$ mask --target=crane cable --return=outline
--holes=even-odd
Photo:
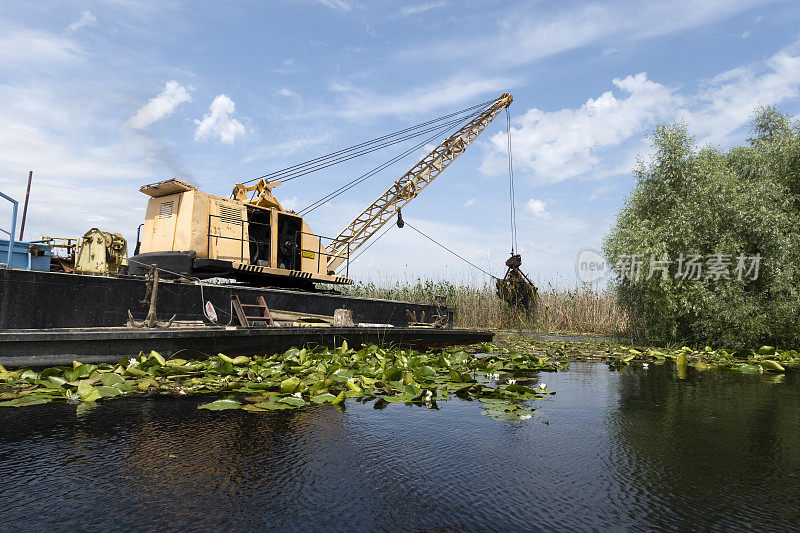
[[[283,182],[327,167],[403,141],[441,126],[441,124],[425,131],[416,132],[397,140],[398,136],[438,123],[450,118],[470,112],[470,117],[481,112],[484,107],[494,100],[489,100],[449,114],[388,134],[303,162],[241,182],[245,184],[266,178],[280,178]],[[454,120],[460,121],[466,118],[462,116]],[[383,141],[388,142],[378,146],[373,146]]]
[[[298,211],[298,215],[305,216],[326,203],[377,174],[377,173],[412,153],[426,144],[440,136],[444,133],[448,133],[459,125],[464,120],[459,120],[455,124],[447,123],[439,128],[434,134],[396,156],[354,179],[302,209]]]
[[[518,248],[517,243],[517,231],[515,205],[515,190],[514,183],[513,162],[511,138],[511,133],[510,112],[506,106],[507,138],[509,184],[510,212],[511,240],[511,253],[513,256]]]

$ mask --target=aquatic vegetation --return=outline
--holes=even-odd
[[[648,368],[649,364],[663,364],[668,361],[672,361],[680,367],[691,365],[699,372],[711,369],[740,371],[747,373],[781,373],[794,369],[800,369],[800,352],[793,350],[783,350],[770,346],[764,346],[756,350],[738,351],[712,348],[707,346],[702,349],[683,347],[674,349],[624,345],[601,339],[550,340],[521,335],[499,335],[495,342],[476,345],[468,349],[492,353],[502,353],[513,351],[541,357],[559,368],[567,368],[570,361],[602,361],[607,363],[612,370],[620,369],[632,365],[640,365],[644,368]]]
[[[57,401],[94,402],[138,394],[190,395],[212,393],[226,395],[198,407],[209,411],[241,409],[257,413],[327,403],[339,407],[349,398],[362,402],[374,401],[374,409],[381,409],[392,403],[402,403],[436,409],[437,402],[456,397],[462,400],[481,402],[485,415],[504,420],[525,420],[533,412],[528,402],[555,393],[536,384],[538,372],[558,370],[548,357],[502,349],[492,354],[472,354],[459,348],[435,352],[388,349],[372,345],[356,351],[344,344],[337,348],[290,349],[283,353],[269,356],[240,356],[232,358],[222,354],[200,361],[175,358],[167,360],[156,352],[121,360],[115,365],[73,363],[72,367],[53,367],[38,371],[24,368],[10,371],[0,367],[0,407],[19,407]]]
[[[722,349],[713,349],[708,346],[701,350],[685,347],[675,350],[643,349],[622,346],[609,350],[607,362],[611,366],[617,368],[636,362],[649,361],[659,365],[668,360],[674,360],[679,367],[686,367],[691,363],[695,369],[702,372],[711,369],[740,371],[746,373],[782,373],[790,369],[800,369],[800,354],[795,350],[780,350],[770,346],[764,346],[757,350],[745,351],[730,351]],[[646,368],[647,362],[641,364]]]

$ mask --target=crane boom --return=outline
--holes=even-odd
[[[414,198],[448,166],[465,151],[468,147],[502,110],[511,104],[513,97],[508,93],[503,93],[472,120],[446,139],[398,180],[339,233],[329,247],[328,273],[332,273],[353,253],[393,218],[394,214]]]

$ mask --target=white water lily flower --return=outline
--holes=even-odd
[[[302,394],[301,392],[297,392],[291,395],[298,398],[302,398]]]
[[[427,391],[426,396],[426,401],[430,401],[432,399],[433,395],[431,391]]]
[[[544,383],[540,383],[539,386],[539,388],[543,390],[546,389],[546,384]]]
[[[516,384],[516,380],[514,379],[509,379],[508,382],[509,386],[510,385]]]
[[[645,362],[645,363],[642,364],[642,368],[644,369],[648,369],[649,368],[649,364]]]
[[[518,418],[521,420],[527,420],[532,418],[532,416],[530,415],[523,415]]]
[[[129,361],[128,367],[132,366],[136,365],[138,362],[136,358],[130,358]]]

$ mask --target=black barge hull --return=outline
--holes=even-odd
[[[452,329],[452,309],[438,306],[285,289],[161,282],[159,286],[157,312],[162,321],[174,316],[180,327],[144,329],[125,327],[129,309],[136,320],[143,320],[146,314],[142,301],[145,297],[146,285],[142,278],[93,276],[61,273],[0,269],[0,364],[8,366],[43,366],[69,364],[74,360],[88,363],[111,362],[154,350],[166,356],[203,357],[221,352],[231,356],[276,353],[294,346],[336,346],[345,341],[352,347],[373,344],[423,349],[491,341],[493,332]],[[238,327],[238,321],[227,314],[234,295],[244,303],[253,302],[261,295],[272,310],[331,317],[336,309],[350,309],[357,327]],[[228,326],[211,324],[205,317],[203,307],[210,300],[220,312],[219,320]],[[431,322],[436,318],[443,327],[409,327],[411,322]]]
[[[13,367],[26,366],[40,367],[55,365],[68,365],[75,361],[86,363],[109,363],[154,350],[167,357],[204,358],[221,352],[230,356],[278,353],[294,346],[339,346],[344,340],[353,348],[371,344],[426,349],[458,344],[468,344],[491,341],[493,332],[472,330],[420,328],[347,328],[333,327],[227,328],[203,327],[198,328],[152,329],[106,328],[0,331],[0,364]]]
[[[147,308],[142,304],[146,291],[146,284],[142,278],[130,277],[114,277],[7,269],[0,269],[0,330],[21,329],[116,327],[126,325],[129,309],[136,320],[145,319]],[[229,285],[189,284],[163,280],[160,284],[157,310],[159,319],[167,320],[174,315],[176,321],[194,321],[207,322],[203,313],[204,302],[209,301],[219,310],[219,321],[226,324],[230,319],[231,297],[236,294],[243,303],[254,303],[258,296],[263,296],[270,309],[315,315],[333,316],[335,309],[351,309],[354,323],[390,324],[396,327],[406,327],[414,315],[418,321],[424,315],[429,323],[438,313],[447,313],[445,325],[452,325],[452,309],[437,309],[437,306],[298,290]]]

